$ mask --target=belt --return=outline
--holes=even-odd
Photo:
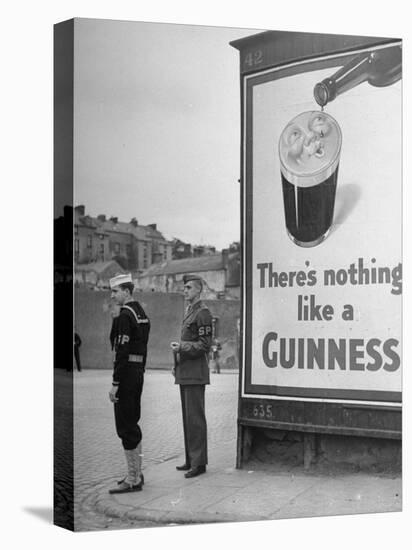
[[[142,355],[129,355],[128,360],[130,362],[139,363],[143,363],[144,359],[144,356]]]

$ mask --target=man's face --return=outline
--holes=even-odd
[[[122,306],[130,293],[126,290],[124,290],[119,287],[113,287],[111,291],[111,298],[114,302],[116,304],[120,306]]]
[[[198,285],[193,281],[190,281],[185,284],[184,285],[184,294],[185,300],[191,302],[198,297],[199,297],[200,293],[200,289]]]

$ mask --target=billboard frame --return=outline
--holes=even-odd
[[[241,245],[242,257],[240,338],[237,467],[241,467],[247,455],[252,433],[255,428],[297,431],[306,434],[333,434],[390,439],[401,439],[402,424],[401,403],[401,393],[362,390],[320,389],[316,392],[311,389],[252,385],[251,379],[251,331],[246,325],[252,315],[250,299],[247,303],[246,295],[251,292],[251,266],[252,244],[246,233],[252,229],[250,224],[253,204],[253,191],[250,184],[251,180],[253,135],[251,131],[252,125],[252,89],[254,85],[274,79],[274,73],[278,79],[284,70],[309,64],[315,70],[321,62],[322,68],[337,66],[336,59],[344,59],[359,51],[380,48],[399,43],[400,39],[276,31],[268,31],[232,42],[232,46],[239,50],[240,58],[241,134],[240,154],[241,158]]]

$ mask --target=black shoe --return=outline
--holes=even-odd
[[[190,470],[191,467],[190,464],[184,463],[184,464],[180,466],[176,466],[176,470],[181,471],[185,471]]]
[[[187,472],[184,477],[186,478],[190,478],[195,477],[206,472],[206,466],[204,465],[200,466],[199,466],[192,469]]]
[[[142,485],[141,481],[139,484],[134,485],[130,485],[125,482],[120,483],[116,488],[108,490],[110,494],[120,494],[134,492],[141,491],[142,489]]]
[[[144,484],[144,476],[143,474],[144,473],[140,474],[140,481],[138,485],[139,485],[143,486]],[[117,484],[120,485],[125,482],[126,478],[125,476],[123,479],[118,481]]]

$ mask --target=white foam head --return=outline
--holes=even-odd
[[[342,133],[336,120],[328,114],[318,111],[308,111],[300,114],[293,118],[284,129],[279,139],[279,155],[282,173],[289,182],[301,187],[308,187],[316,185],[329,177],[335,170],[339,162],[342,139]]]

